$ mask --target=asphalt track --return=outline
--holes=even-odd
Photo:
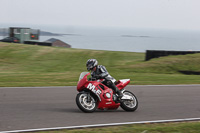
[[[93,113],[84,113],[80,111],[76,105],[75,101],[76,93],[77,95],[76,87],[26,87],[0,88],[0,131],[11,131],[15,130],[36,129],[42,128],[63,127],[85,125],[102,124],[111,123],[134,122],[146,121],[165,120],[175,119],[196,118],[200,118],[200,85],[174,85],[164,86],[129,86],[125,89],[132,91],[137,97],[139,101],[139,105],[138,109],[134,112],[126,112],[120,108],[117,110],[110,110],[104,111],[98,110]]]

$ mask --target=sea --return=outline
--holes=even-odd
[[[128,28],[93,27],[75,27],[71,28],[62,28],[46,29],[49,31],[55,33],[62,33],[67,35],[57,36],[40,36],[40,41],[45,41],[51,38],[55,38],[60,40],[69,44],[74,48],[81,49],[104,50],[112,51],[116,51],[139,52],[144,52],[147,50],[157,50],[190,51],[200,51],[200,31],[190,30],[184,30],[150,29]]]

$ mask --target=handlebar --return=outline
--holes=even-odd
[[[87,80],[92,81],[98,80],[95,78],[90,78]]]

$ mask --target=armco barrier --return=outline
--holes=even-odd
[[[147,61],[153,58],[158,58],[163,56],[174,55],[182,55],[189,54],[200,53],[200,51],[166,51],[162,50],[164,51],[156,50],[146,50],[146,56],[145,60]]]

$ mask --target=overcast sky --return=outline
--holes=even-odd
[[[0,29],[3,25],[8,24],[44,25],[75,26],[97,26],[120,27],[143,28],[168,29],[185,29],[200,30],[200,0],[0,0],[0,25],[1,23]]]

